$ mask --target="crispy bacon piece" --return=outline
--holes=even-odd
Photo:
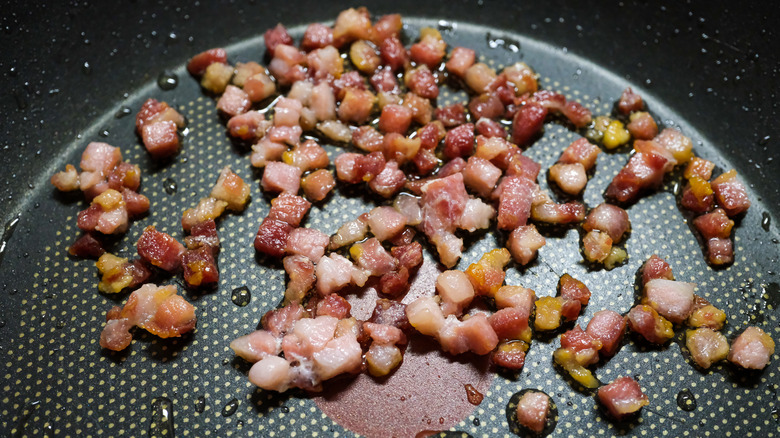
[[[651,152],[636,152],[614,178],[608,187],[604,196],[620,203],[631,203],[636,201],[641,194],[649,190],[655,189],[661,185],[665,171],[668,166],[669,158],[659,153]]]
[[[98,290],[104,293],[118,293],[127,288],[134,288],[144,283],[151,276],[151,272],[147,266],[139,260],[130,263],[128,259],[119,257],[109,253],[105,253],[96,261],[96,266],[102,277],[98,285]]]
[[[657,136],[658,132],[658,127],[652,116],[647,112],[637,112],[630,115],[630,122],[626,127],[631,135],[636,139],[645,140],[650,140]]]
[[[535,391],[528,391],[520,397],[517,404],[516,413],[518,423],[536,434],[541,434],[547,423],[548,417],[550,412],[551,404],[549,396],[541,392]]]
[[[619,348],[626,329],[626,319],[615,311],[609,310],[602,310],[595,313],[587,325],[586,332],[591,336],[601,341],[603,347],[598,351],[602,356],[609,357],[613,356]]]
[[[680,203],[684,208],[697,213],[704,213],[710,211],[714,206],[714,193],[709,182],[697,176],[692,176],[684,188],[680,199]]]
[[[648,305],[637,305],[630,310],[628,314],[628,321],[630,329],[639,334],[649,342],[656,344],[664,344],[673,336],[672,323],[667,320],[658,314],[654,308]]]
[[[630,377],[625,376],[616,379],[611,383],[598,389],[598,397],[599,401],[607,410],[612,417],[617,420],[621,420],[634,413],[639,411],[642,407],[649,404],[648,398],[642,391],[638,383]]]
[[[449,59],[446,63],[446,68],[449,73],[459,77],[464,77],[468,69],[474,64],[476,57],[474,50],[463,47],[455,47],[452,51]]]
[[[536,309],[536,317],[534,323],[535,330],[542,331],[554,330],[559,328],[564,304],[567,301],[562,297],[556,297],[544,296],[535,301]]]
[[[355,184],[365,181],[371,181],[384,169],[386,162],[381,152],[374,152],[364,155],[353,153],[344,153],[339,155],[334,161],[337,176],[340,181]]]
[[[554,362],[569,374],[571,378],[586,388],[595,388],[599,386],[599,382],[593,375],[591,371],[585,367],[591,362],[594,357],[596,362],[598,359],[598,350],[601,346],[599,341],[591,337],[576,326],[576,330],[572,330],[568,332],[567,342],[570,348],[559,348],[554,351],[553,358]],[[576,345],[576,340],[581,340],[584,345],[578,346],[583,349],[576,348],[572,344]],[[564,338],[562,335],[561,340],[563,346]]]
[[[122,194],[112,189],[107,189],[93,199],[90,207],[78,213],[78,227],[84,231],[97,231],[103,234],[117,234],[124,233],[128,227],[128,214],[127,205]]]
[[[642,284],[643,286],[653,279],[661,279],[674,280],[674,278],[671,267],[666,261],[655,254],[653,254],[644,264],[641,269],[642,279]]]
[[[442,311],[438,303],[433,297],[423,296],[413,301],[406,306],[405,310],[405,314],[410,325],[423,335],[432,336],[436,336],[445,323],[445,319]]]
[[[319,169],[301,179],[301,184],[306,198],[313,202],[319,202],[326,198],[329,193],[336,185],[335,179],[330,171],[323,169]]]
[[[80,189],[79,175],[74,166],[70,164],[66,164],[66,170],[58,172],[51,177],[50,181],[59,191],[72,191]]]
[[[513,118],[512,129],[512,142],[518,145],[523,146],[528,145],[532,139],[538,135],[542,128],[548,111],[546,108],[537,102],[531,102],[527,103],[518,109]]]
[[[690,179],[694,177],[698,177],[706,181],[710,180],[715,166],[714,164],[708,160],[697,157],[693,157],[689,162],[684,172],[684,176],[686,179]]]
[[[96,259],[103,255],[106,251],[101,242],[91,233],[87,232],[77,239],[69,248],[68,252],[73,256],[84,258],[92,258]]]
[[[558,292],[560,296],[568,300],[575,300],[580,302],[583,306],[587,305],[590,299],[591,293],[587,286],[584,283],[568,274],[565,274],[560,277],[558,284]]]
[[[728,356],[728,361],[745,369],[763,369],[768,365],[775,350],[775,343],[771,337],[761,329],[753,326],[749,326],[732,342],[731,349]]]
[[[690,353],[693,360],[698,366],[704,369],[708,369],[713,364],[727,358],[729,351],[729,345],[724,335],[708,328],[698,328],[698,329],[686,331],[686,347]]]
[[[470,265],[465,272],[472,284],[477,295],[481,295],[494,296],[502,285],[505,277],[505,273],[504,269],[510,260],[510,252],[504,248],[498,248],[483,254],[479,261]]]
[[[614,205],[606,203],[602,203],[593,209],[588,215],[583,225],[583,229],[588,232],[595,230],[601,231],[607,234],[611,239],[613,244],[620,242],[625,234],[630,228],[630,223],[628,213],[623,209]]]
[[[287,245],[288,238],[294,227],[288,223],[281,220],[271,219],[270,215],[264,219],[259,228],[254,240],[254,246],[257,251],[261,252],[273,257],[280,257],[284,256]]]
[[[183,269],[183,274],[185,282],[189,288],[211,287],[217,284],[219,280],[219,273],[213,253],[212,249],[207,246],[201,246],[195,249],[184,251],[181,260],[181,265]]]
[[[140,257],[145,261],[159,268],[169,272],[173,272],[179,270],[182,264],[182,256],[185,250],[184,246],[171,236],[166,233],[160,232],[152,225],[145,228],[137,243],[137,251]]]
[[[214,220],[222,214],[227,206],[227,202],[210,197],[206,198],[202,198],[195,208],[188,209],[183,212],[181,223],[184,230],[188,231],[194,226],[200,223],[210,220]]]
[[[500,367],[515,371],[520,371],[524,366],[526,352],[529,346],[523,341],[505,341],[499,343],[496,349],[491,355],[491,362]]]
[[[177,337],[192,330],[196,324],[196,319],[193,306],[186,301],[178,294],[175,286],[165,286],[159,287],[152,284],[146,284],[132,293],[123,308],[115,307],[108,312],[106,324],[103,329],[100,339],[101,347],[116,351],[120,351],[129,346],[132,339],[129,329],[136,325],[162,338]]]
[[[695,328],[704,327],[716,330],[720,330],[726,321],[726,313],[714,306],[705,299],[695,294],[694,303],[694,308],[686,323],[690,326]]]
[[[203,75],[205,72],[207,67],[213,63],[218,63],[227,64],[227,55],[225,50],[221,48],[215,48],[199,53],[191,58],[187,65],[187,69],[190,74],[197,77]]]
[[[228,165],[221,170],[220,175],[210,194],[212,198],[223,201],[227,203],[227,208],[234,211],[242,211],[245,207],[249,199],[250,191],[249,185],[244,182],[242,178],[232,171]]]
[[[224,92],[234,74],[234,70],[232,66],[226,63],[215,62],[208,65],[200,81],[201,87],[213,94],[218,95]]]
[[[217,234],[216,225],[213,219],[209,219],[192,226],[189,232],[189,236],[185,237],[185,244],[188,249],[195,249],[202,246],[208,246],[215,254],[219,251],[220,245],[220,241]]]

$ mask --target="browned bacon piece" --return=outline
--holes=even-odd
[[[600,403],[606,408],[608,413],[616,420],[621,420],[634,413],[639,411],[644,406],[649,404],[648,398],[642,391],[638,383],[630,377],[625,376],[616,379],[611,383],[598,389],[598,398]]]
[[[242,211],[245,207],[249,199],[250,191],[249,185],[244,182],[242,178],[232,171],[229,166],[225,166],[221,171],[218,179],[211,191],[210,196],[215,199],[223,201],[227,203],[227,208],[234,211]]]
[[[177,271],[181,268],[182,260],[182,256],[185,250],[183,245],[167,233],[160,232],[152,225],[145,228],[136,245],[139,256],[145,261],[159,268],[169,272],[173,272]]]
[[[127,230],[128,224],[128,215],[127,206],[121,193],[109,188],[95,197],[89,207],[78,214],[78,227],[84,231],[97,231],[103,234],[116,234],[123,233]]]
[[[642,286],[655,279],[661,279],[674,280],[674,278],[671,267],[666,261],[655,254],[653,254],[644,264],[641,269],[642,279]]]
[[[619,243],[625,234],[630,228],[630,223],[628,213],[623,209],[614,205],[606,203],[602,203],[593,209],[588,215],[583,225],[583,229],[589,232],[595,230],[601,231],[605,233],[609,236],[613,243]]]
[[[672,323],[661,316],[650,305],[637,305],[630,310],[628,316],[628,321],[630,329],[639,334],[649,342],[657,344],[664,344],[673,336]]]
[[[732,169],[714,179],[711,183],[712,189],[720,207],[731,217],[738,215],[748,210],[751,204],[746,188],[740,179],[738,179],[736,171]]]
[[[199,53],[191,58],[187,65],[187,69],[190,74],[197,77],[203,75],[206,71],[207,67],[213,63],[220,63],[227,64],[227,55],[225,50],[221,48],[215,48]]]
[[[315,272],[314,263],[308,257],[301,255],[292,255],[284,258],[283,261],[284,268],[288,276],[287,287],[285,291],[285,303],[299,303],[313,287],[316,280],[314,272]]]
[[[329,193],[336,185],[335,179],[330,171],[323,169],[319,169],[302,178],[301,185],[306,196],[311,202],[319,202],[326,198]]]
[[[717,208],[711,212],[698,217],[693,221],[694,227],[698,230],[707,246],[708,261],[714,265],[721,265],[733,262],[733,244],[731,238],[731,231],[734,225],[734,221],[729,218],[723,209]]]
[[[96,259],[103,255],[106,251],[101,242],[91,233],[87,232],[77,239],[69,248],[68,253],[74,256],[84,258],[92,258]]]
[[[664,175],[669,162],[669,158],[659,153],[649,152],[635,152],[631,157],[626,165],[622,168],[609,185],[604,196],[620,203],[631,203],[636,201],[642,193],[656,188],[660,186],[663,180]]]
[[[116,351],[120,351],[129,346],[132,336],[129,331],[134,325],[140,327],[161,338],[178,337],[192,330],[196,326],[195,308],[177,293],[176,286],[163,286],[159,287],[152,284],[146,284],[131,294],[123,307],[114,307],[107,313],[107,321],[101,334],[100,341],[101,347]]]
[[[136,288],[148,280],[152,273],[147,265],[139,259],[131,263],[125,258],[118,257],[109,253],[104,253],[97,261],[96,266],[102,277],[98,285],[98,290],[104,293],[118,293],[127,288]]]
[[[587,305],[591,297],[591,293],[587,286],[581,281],[576,279],[569,274],[565,274],[560,277],[558,284],[558,292],[560,296],[568,300],[575,300],[580,302],[582,306]]]
[[[446,67],[447,71],[459,77],[464,77],[468,68],[474,64],[476,57],[474,50],[463,47],[455,47],[452,51],[449,59],[446,63]]]
[[[142,138],[145,147],[150,154],[155,158],[164,158],[177,153],[180,145],[177,129],[185,126],[185,119],[176,110],[172,108],[165,102],[160,102],[155,99],[150,98],[143,104],[136,117],[136,129],[138,133]]]
[[[644,103],[641,97],[636,93],[629,87],[623,91],[618,102],[618,109],[622,114],[627,115],[634,112],[644,110]]]
[[[691,357],[698,366],[704,369],[708,369],[713,364],[722,360],[726,359],[729,353],[729,345],[725,336],[709,328],[700,328],[693,330],[686,331],[686,347],[690,353]]]
[[[220,248],[220,241],[217,234],[216,223],[212,218],[199,223],[191,227],[188,235],[184,240],[188,249],[195,249],[202,246],[207,246],[211,249],[213,253],[217,253]]]
[[[219,273],[212,249],[208,246],[203,245],[195,249],[185,250],[181,258],[181,263],[183,270],[183,275],[186,285],[191,288],[212,287],[218,283],[219,279]]]
[[[548,110],[543,106],[537,102],[531,102],[527,103],[521,107],[514,116],[512,127],[512,142],[521,146],[525,146],[529,144],[533,138],[535,138],[542,129]]]

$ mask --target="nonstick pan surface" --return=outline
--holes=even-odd
[[[423,431],[462,432],[475,437],[513,435],[506,413],[520,391],[533,387],[547,392],[557,405],[557,423],[551,436],[592,435],[663,436],[778,436],[777,392],[779,365],[777,354],[763,373],[745,373],[723,363],[701,373],[687,359],[681,330],[668,346],[654,349],[632,340],[613,359],[595,370],[604,383],[625,374],[636,377],[652,402],[638,419],[627,424],[607,421],[591,394],[577,391],[551,365],[556,339],[534,341],[520,376],[495,374],[482,357],[449,357],[421,338],[413,338],[402,368],[382,383],[363,375],[328,382],[322,395],[264,393],[246,381],[247,364],[233,356],[229,341],[254,329],[263,313],[280,303],[285,281],[279,262],[256,256],[251,240],[269,205],[248,162],[247,151],[228,141],[211,99],[181,67],[190,55],[213,46],[227,46],[231,62],[263,59],[262,31],[282,20],[298,38],[306,22],[332,20],[343,6],[300,4],[295,8],[254,4],[184,6],[140,5],[110,12],[103,6],[12,8],[4,41],[24,41],[25,32],[54,23],[71,29],[53,31],[40,52],[4,42],[3,65],[10,91],[3,108],[8,117],[6,224],[0,266],[2,305],[0,309],[0,431],[11,436],[340,436],[412,436]],[[670,261],[677,279],[699,283],[699,293],[730,315],[725,333],[730,340],[747,325],[758,325],[778,340],[778,233],[772,221],[777,212],[777,169],[771,158],[778,128],[762,123],[777,114],[768,97],[771,57],[762,47],[772,36],[768,30],[749,41],[728,39],[733,25],[711,28],[709,23],[725,13],[632,4],[593,9],[560,5],[485,4],[367,6],[375,13],[402,12],[412,39],[421,26],[438,26],[449,44],[469,46],[497,67],[522,59],[542,75],[542,87],[560,91],[600,114],[608,114],[623,88],[629,85],[640,91],[657,119],[693,138],[696,152],[726,170],[735,167],[750,184],[754,203],[735,231],[736,262],[725,270],[710,269],[676,202],[675,174],[660,191],[629,208],[633,230],[627,245],[629,262],[611,271],[591,270],[581,263],[577,230],[547,230],[548,245],[540,251],[539,261],[526,269],[509,268],[506,283],[531,287],[540,295],[553,295],[559,275],[567,272],[586,282],[594,293],[580,323],[604,307],[625,313],[636,301],[635,272],[647,257],[655,252]],[[46,182],[53,171],[77,160],[88,141],[105,141],[122,148],[124,159],[142,166],[142,192],[153,201],[149,216],[137,221],[111,251],[128,257],[146,224],[180,237],[179,214],[205,195],[225,164],[252,183],[252,202],[245,213],[221,220],[220,284],[215,292],[188,296],[199,317],[197,331],[180,339],[162,340],[137,330],[133,344],[122,354],[108,354],[97,345],[106,310],[126,298],[98,294],[94,261],[69,258],[66,249],[79,234],[74,215],[85,206],[79,198],[57,194]],[[182,153],[164,167],[149,160],[134,132],[133,115],[148,96],[174,104],[190,121]],[[311,210],[306,224],[328,233],[370,208],[377,200],[341,186],[327,204]],[[628,150],[602,154],[583,199],[591,207],[601,202],[603,190],[626,159]],[[547,168],[577,135],[559,125],[548,122],[544,137],[527,152]],[[430,290],[438,268],[428,253],[406,301]],[[498,244],[489,232],[469,240],[459,270]],[[354,316],[365,318],[373,306],[373,291],[352,297]],[[177,74],[179,86],[167,92],[157,86],[157,76],[164,72]],[[467,403],[466,383],[486,396],[478,407]],[[234,290],[247,287],[252,298],[244,307],[233,303]],[[751,15],[759,25],[766,17],[748,7],[733,19]],[[690,32],[708,36],[696,38],[695,57],[687,57]],[[721,62],[707,68],[697,64],[711,62],[707,51],[718,53]],[[439,100],[441,105],[462,97],[453,93]],[[136,30],[125,24],[131,17],[138,21]],[[332,159],[341,149],[329,146]]]

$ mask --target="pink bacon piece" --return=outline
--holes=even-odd
[[[595,313],[587,325],[586,332],[591,336],[600,340],[603,345],[599,352],[602,356],[609,357],[613,356],[619,348],[626,329],[626,319],[615,311],[609,310],[602,310]]]
[[[598,391],[598,397],[599,401],[607,410],[607,411],[614,419],[621,420],[634,413],[639,411],[644,406],[649,404],[648,398],[642,391],[638,383],[630,377],[625,376],[617,379],[605,386],[601,387]]]
[[[185,249],[183,245],[167,233],[160,232],[152,225],[145,228],[136,245],[139,256],[147,262],[159,268],[172,273],[181,269],[182,259]]]
[[[541,392],[533,391],[528,391],[520,397],[517,404],[516,413],[518,423],[526,428],[536,434],[541,434],[546,426],[551,407],[550,397]]]
[[[728,356],[729,361],[745,369],[763,369],[768,365],[775,350],[775,343],[771,337],[761,329],[757,327],[749,326],[732,342],[731,350]]]

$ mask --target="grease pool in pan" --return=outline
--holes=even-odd
[[[22,436],[39,436],[49,432],[59,436],[135,436],[147,433],[161,399],[170,399],[174,431],[178,436],[321,436],[370,434],[393,429],[399,436],[437,430],[461,431],[473,436],[512,435],[503,411],[514,393],[531,386],[550,394],[557,403],[559,421],[551,436],[578,434],[641,436],[725,434],[736,427],[760,435],[778,428],[772,410],[777,399],[778,363],[776,356],[763,374],[743,376],[723,364],[704,374],[688,364],[681,352],[679,335],[669,346],[654,350],[630,343],[595,373],[604,382],[626,373],[637,378],[652,402],[634,424],[614,424],[605,419],[589,395],[573,390],[551,364],[555,341],[534,341],[520,376],[495,375],[481,359],[471,356],[452,358],[422,344],[408,351],[402,368],[379,384],[366,375],[329,382],[323,395],[311,397],[301,393],[271,394],[258,390],[246,381],[246,364],[234,358],[228,341],[254,329],[261,315],[278,304],[284,289],[284,273],[274,261],[255,257],[252,240],[260,220],[267,214],[268,200],[260,191],[245,151],[233,147],[217,117],[212,99],[202,94],[196,82],[178,67],[179,85],[165,92],[152,83],[121,103],[135,112],[145,98],[156,97],[177,106],[191,122],[182,153],[165,167],[149,161],[133,130],[131,118],[114,118],[114,112],[101,119],[63,154],[62,163],[75,162],[88,141],[100,139],[122,148],[125,159],[143,167],[142,192],[153,202],[150,215],[136,223],[116,247],[119,255],[130,255],[143,227],[150,224],[179,237],[179,214],[206,194],[222,166],[229,165],[246,180],[253,180],[251,205],[243,215],[225,217],[220,226],[224,247],[219,262],[223,274],[217,292],[190,297],[200,317],[196,334],[166,341],[139,332],[128,352],[107,355],[97,344],[105,310],[126,297],[100,296],[93,261],[69,259],[66,248],[78,235],[74,216],[83,205],[40,184],[32,197],[42,207],[23,213],[10,245],[41,248],[40,257],[17,257],[22,251],[9,252],[5,261],[32,275],[24,293],[7,296],[9,308],[19,309],[17,318],[6,317],[0,335],[3,341],[2,410],[6,430]],[[779,250],[769,239],[777,234],[760,229],[762,205],[756,201],[736,232],[736,262],[726,270],[710,270],[676,205],[672,179],[657,194],[643,199],[629,210],[634,232],[627,244],[629,263],[610,271],[590,271],[580,261],[578,235],[573,229],[549,238],[536,264],[524,269],[509,268],[506,282],[533,288],[540,295],[553,295],[559,275],[568,272],[589,285],[594,294],[582,317],[583,322],[602,307],[626,312],[634,301],[634,272],[652,252],[668,259],[679,278],[697,283],[703,296],[728,312],[727,337],[731,338],[748,324],[758,324],[778,339],[777,313],[767,291],[777,289],[773,273]],[[462,23],[446,23],[440,27],[448,44],[469,46],[496,67],[523,59],[544,77],[540,83],[588,106],[596,115],[610,112],[612,102],[628,83],[585,60],[525,37]],[[329,203],[311,211],[306,224],[328,233],[368,209],[369,202],[352,191],[339,191]],[[675,124],[694,140],[697,153],[728,170],[715,147],[648,92],[640,89],[650,108],[664,124]],[[590,207],[600,203],[603,190],[626,159],[626,150],[602,154],[583,199]],[[577,135],[549,122],[544,135],[527,153],[547,168]],[[472,240],[457,268],[463,269],[497,244],[489,233]],[[260,38],[228,48],[231,60],[259,60],[264,50]],[[426,254],[426,264],[407,298],[432,289],[436,266]],[[690,413],[677,407],[676,397],[685,388],[699,401]],[[252,291],[252,300],[242,308],[232,303],[231,292],[245,286]],[[352,299],[356,316],[372,307],[373,295],[370,291]],[[469,383],[486,396],[479,406],[469,405],[464,385]],[[422,25],[438,25],[436,21],[408,19],[407,35],[414,36]],[[327,147],[332,159],[340,149]],[[231,416],[221,413],[230,404]]]

